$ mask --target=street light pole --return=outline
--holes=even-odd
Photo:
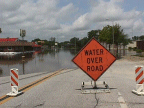
[[[112,20],[112,25],[113,37],[113,55],[114,53],[114,22]]]
[[[112,30],[113,42],[113,55],[114,53],[114,22],[112,20]],[[110,19],[105,19],[108,20]]]
[[[1,27],[0,29],[0,33],[2,33]]]
[[[75,55],[76,53],[76,36],[75,38]]]
[[[24,54],[24,38],[26,34],[26,30],[24,30],[20,29],[20,36],[22,37],[23,49],[23,56]]]
[[[25,62],[24,57],[25,59],[24,52],[24,38],[26,34],[26,30],[24,30],[20,29],[20,36],[22,37],[23,49],[23,54],[22,58],[23,66],[23,75],[24,73],[24,60]]]

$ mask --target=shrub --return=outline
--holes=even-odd
[[[138,49],[136,49],[136,53],[142,53],[143,51],[144,50]]]
[[[128,47],[128,50],[132,51],[130,50],[134,49],[132,47]]]
[[[137,47],[135,47],[134,46],[133,51],[136,51],[137,49]]]

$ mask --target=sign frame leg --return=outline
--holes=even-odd
[[[105,93],[103,92],[107,93],[110,93],[110,90],[108,84],[104,81],[90,81],[88,82],[82,82],[81,89],[81,93],[86,94],[99,93]],[[97,87],[100,85],[104,85],[106,87]],[[92,88],[87,88],[90,87]]]

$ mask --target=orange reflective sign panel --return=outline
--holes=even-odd
[[[98,80],[99,77],[113,64],[116,59],[115,56],[114,56],[105,48],[98,42],[97,42],[95,38],[92,38],[90,42],[83,48],[81,50],[72,60],[76,65],[80,68],[95,81]]]

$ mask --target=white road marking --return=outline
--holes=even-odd
[[[121,108],[128,108],[123,97],[122,96],[120,92],[118,92],[118,100],[120,104]]]

